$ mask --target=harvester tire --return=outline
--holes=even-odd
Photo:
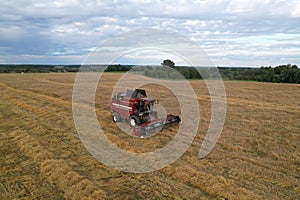
[[[141,124],[141,121],[139,117],[135,115],[132,115],[130,119],[130,126],[134,127],[137,126]]]
[[[119,113],[115,112],[114,114],[113,112],[113,121],[116,123],[120,121],[121,119]]]

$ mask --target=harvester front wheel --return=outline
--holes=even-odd
[[[130,126],[134,127],[140,125],[141,121],[139,117],[135,115],[132,115],[130,119]]]

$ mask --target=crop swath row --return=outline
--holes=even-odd
[[[41,163],[40,166],[40,172],[42,176],[46,177],[49,182],[53,184],[58,186],[64,193],[65,198],[70,199],[80,199],[83,197],[87,197],[92,199],[97,198],[105,198],[105,192],[96,185],[76,172],[69,166],[67,162],[61,159],[53,159],[53,154],[42,147],[33,137],[29,135],[24,131],[15,131],[8,134],[15,139],[14,140],[17,144],[21,151],[27,156],[32,159],[37,163]]]

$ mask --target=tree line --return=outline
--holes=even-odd
[[[53,65],[33,64],[15,64],[17,65],[11,64],[1,64],[0,67],[0,73],[40,73],[59,72],[77,72],[80,66],[81,65]]]
[[[188,79],[219,79],[221,74],[222,79],[227,80],[242,80],[255,81],[266,82],[289,83],[300,83],[300,70],[297,65],[285,64],[287,65],[279,65],[275,67],[267,66],[269,67],[263,66],[259,68],[252,68],[230,67],[220,67],[216,68],[206,67],[201,67],[197,68],[193,67],[175,66],[174,62],[170,60],[164,60],[161,64],[161,66],[156,66],[152,67],[150,66],[142,67],[140,71],[143,71],[143,75],[156,78],[177,79],[183,78]]]
[[[300,70],[297,65],[285,64],[287,65],[279,65],[275,67],[267,66],[263,66],[259,68],[224,67],[218,67],[216,72],[216,68],[204,67],[194,68],[196,67],[176,66],[174,62],[170,60],[165,60],[158,66],[142,66],[126,65],[114,64],[106,66],[107,65],[83,65],[85,66],[77,65],[3,65],[5,64],[0,65],[0,73],[38,73],[61,72],[76,72],[80,71],[95,72],[124,72],[129,71],[150,77],[168,79],[204,79],[219,79],[221,74],[222,79],[227,80],[243,80],[267,82],[288,83],[300,83]]]
[[[289,64],[285,65],[279,65],[275,67],[267,66],[263,66],[259,68],[228,68],[220,67],[219,69],[221,76],[222,74],[223,79],[236,80],[247,80],[265,82],[289,83],[300,83],[300,70],[297,65],[294,65]]]
[[[131,70],[132,66],[130,65],[122,65],[118,64],[106,65],[49,65],[35,64],[37,65],[31,64],[3,64],[1,65],[0,66],[0,73],[41,73],[62,72],[77,72],[81,71],[94,72],[123,72]]]

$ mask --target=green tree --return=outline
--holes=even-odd
[[[168,67],[174,68],[175,64],[172,60],[167,59],[162,61],[164,62],[160,64],[164,66],[170,66]]]
[[[298,83],[299,85],[300,81],[300,70],[298,69],[296,76],[296,83]]]

